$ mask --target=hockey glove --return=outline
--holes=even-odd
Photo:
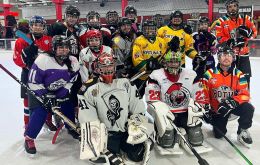
[[[184,25],[183,29],[187,34],[191,35],[192,33],[192,29],[190,25]]]
[[[232,98],[228,98],[230,99],[226,99],[224,100],[220,103],[218,108],[217,113],[223,117],[224,117],[228,116],[231,112],[232,111],[238,106],[238,103]]]
[[[147,71],[150,71],[155,70],[161,68],[161,65],[156,58],[151,57],[147,62],[146,67]]]
[[[207,57],[199,56],[201,55],[196,55],[192,62],[193,66],[193,70],[196,71],[201,67],[205,66],[206,65],[206,61],[205,61]]]
[[[242,36],[246,38],[250,38],[253,34],[253,33],[252,29],[251,29],[246,26],[242,25],[240,26],[239,26],[237,30],[238,30],[238,33]]]
[[[55,95],[47,94],[43,96],[42,95],[43,102],[43,106],[47,109],[45,110],[52,111],[52,107],[57,106],[57,102],[56,97]]]
[[[228,40],[227,41],[227,45],[232,48],[236,47],[241,48],[243,48],[245,46],[245,42],[244,38],[235,38],[237,39],[232,38]]]
[[[174,36],[168,44],[169,47],[172,51],[177,52],[179,49],[180,45],[180,41],[179,37],[175,36]]]
[[[207,123],[212,123],[212,115],[213,111],[210,105],[211,104],[205,104],[204,107],[205,112],[204,113],[203,120]]]
[[[208,40],[211,46],[212,44],[213,46],[213,42],[216,40],[215,36],[210,33],[211,32],[206,31],[202,31],[202,33],[206,38],[206,40]]]
[[[31,44],[31,45],[23,49],[22,54],[22,58],[26,65],[26,66],[30,68],[34,62],[38,54],[38,46],[34,44]]]

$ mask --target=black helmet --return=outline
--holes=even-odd
[[[126,7],[125,10],[125,16],[128,14],[133,14],[137,15],[137,10],[132,6],[130,5]]]
[[[210,24],[210,21],[208,17],[202,16],[199,20],[199,24],[205,23]]]
[[[239,2],[236,0],[227,0],[225,4],[227,11],[228,15],[231,16],[237,16],[239,12]],[[233,4],[233,3],[237,5],[237,10],[234,12],[229,12],[228,10],[228,6],[231,4]]]
[[[235,54],[233,50],[234,49],[229,48],[231,47],[226,44],[221,44],[223,45],[219,45],[218,50],[218,54],[217,52],[218,59],[224,52],[225,54],[230,53],[232,55],[234,60],[235,60]]]
[[[126,17],[122,17],[118,23],[118,27],[122,27],[120,26],[127,24],[132,25],[132,21],[128,18]]]
[[[117,24],[118,22],[119,15],[117,11],[108,11],[106,14],[106,20],[108,24]]]
[[[66,46],[70,47],[70,43],[67,37],[63,35],[55,35],[52,39],[52,51],[55,53],[57,49],[58,46]]]
[[[142,27],[142,31],[144,36],[148,39],[152,41],[155,41],[156,38],[157,26],[155,22],[156,21],[151,20],[147,20],[143,22]]]
[[[66,15],[78,16],[79,17],[80,16],[80,12],[78,8],[76,6],[70,5],[66,7],[65,12]]]
[[[177,10],[173,12],[170,14],[170,20],[172,20],[172,18],[181,18],[183,21],[183,13],[181,11]]]
[[[233,3],[237,4],[239,7],[239,1],[237,0],[227,0],[225,4],[226,7],[229,7],[227,6]]]
[[[86,14],[87,22],[88,26],[96,29],[99,29],[101,25],[100,20],[100,14],[98,12],[94,11],[89,11],[91,12],[88,12],[87,16]],[[93,19],[96,21],[89,21]]]

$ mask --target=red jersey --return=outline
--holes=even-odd
[[[27,66],[26,65],[23,60],[22,57],[22,50],[30,45],[23,39],[22,38],[18,38],[15,43],[13,58],[14,63],[19,66],[23,68]],[[41,38],[37,39],[34,40],[34,43],[38,46],[39,50],[40,51],[44,52],[46,51],[50,51],[51,49],[51,47],[52,37],[44,35]],[[31,34],[26,35],[30,38],[32,38]]]

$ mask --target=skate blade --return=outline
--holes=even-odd
[[[35,154],[31,154],[27,152],[24,150],[25,155],[29,158],[31,159],[35,159],[37,156],[35,152]]]
[[[249,149],[252,147],[252,144],[248,144],[240,140],[237,141],[243,146]]]
[[[157,152],[161,155],[182,155],[183,153],[184,152],[180,149],[179,145],[176,145],[172,148],[162,148],[161,146],[155,145],[155,150],[157,150]]]

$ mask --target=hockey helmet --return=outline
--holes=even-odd
[[[70,50],[70,42],[66,36],[62,35],[55,35],[52,39],[52,49],[55,59],[59,62],[63,61],[68,58]]]
[[[116,25],[118,22],[119,14],[115,11],[108,11],[106,14],[106,20],[109,25]]]
[[[156,23],[152,20],[147,20],[143,22],[142,27],[143,35],[148,39],[154,41],[156,37],[157,28]]]
[[[177,26],[181,25],[183,21],[183,13],[181,11],[177,10],[175,11],[170,14],[170,18],[172,25]]]
[[[98,30],[95,29],[87,31],[86,35],[86,39],[87,45],[91,50],[95,52],[99,52],[102,44],[102,33]]]
[[[80,12],[78,8],[77,7],[73,5],[70,5],[66,7],[65,12],[66,16],[70,15],[75,17],[79,17],[80,16]]]
[[[103,53],[97,58],[96,63],[96,72],[99,74],[102,81],[108,84],[113,82],[113,79],[115,75],[115,71],[116,63],[115,59],[112,54]]]
[[[101,25],[100,18],[100,14],[98,12],[94,11],[90,11],[86,16],[87,20],[87,24],[90,28],[99,29],[100,29]]]
[[[227,11],[228,15],[231,16],[237,16],[239,11],[239,1],[237,0],[227,0],[225,4]],[[236,5],[237,8],[236,9],[232,8],[234,9],[229,9],[230,5],[232,5],[232,4]]]
[[[170,74],[177,75],[180,73],[181,69],[181,56],[182,56],[181,52],[177,51],[177,52],[172,51],[168,51],[164,56],[163,59],[163,63],[165,70],[169,72]]]
[[[44,34],[46,25],[46,23],[45,19],[41,16],[36,15],[32,17],[29,22],[30,30],[33,35],[34,33],[34,36],[39,37],[40,37]],[[36,28],[33,26],[37,26]],[[43,28],[38,28],[41,27]]]

